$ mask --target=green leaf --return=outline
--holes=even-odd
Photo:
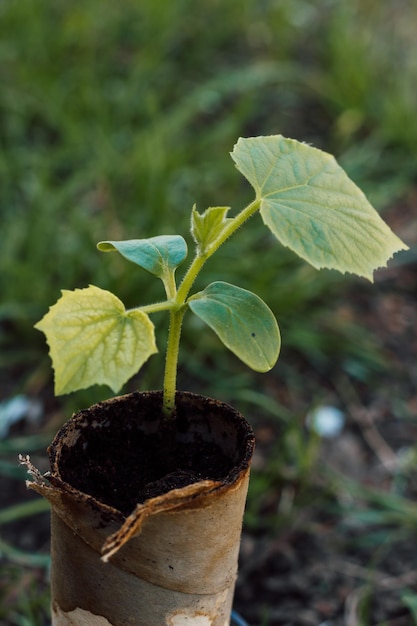
[[[403,602],[409,610],[413,619],[413,623],[417,625],[417,595],[412,590],[406,589],[401,593],[401,598]]]
[[[139,310],[127,311],[121,301],[111,293],[91,285],[87,288],[73,291],[62,290],[62,297],[34,327],[45,333],[55,373],[55,393],[59,395],[98,384],[106,384],[116,393],[132,375],[134,375],[151,355],[157,352],[154,336],[154,327],[148,316]]]
[[[152,274],[160,278],[164,278],[183,262],[187,255],[187,245],[183,237],[175,235],[170,236],[159,236],[147,239],[137,239],[121,241],[102,241],[97,244],[98,249],[106,252],[117,251],[127,259],[138,265]]]
[[[211,247],[222,233],[229,220],[226,216],[231,207],[210,207],[201,215],[194,206],[192,212],[191,232],[193,237],[199,248],[201,254],[208,252]]]
[[[307,145],[278,135],[238,140],[231,155],[238,169],[247,179],[255,190],[257,198],[261,201],[260,212],[264,222],[281,242],[318,269],[325,267],[354,273],[372,280],[374,269],[386,265],[387,261],[394,253],[408,248],[389,228],[370,204],[363,193],[352,181],[331,155]]]
[[[213,330],[230,350],[247,365],[256,371],[265,372],[271,369],[277,361],[280,348],[280,335],[276,319],[267,305],[256,295],[246,290],[227,283],[218,281],[211,284],[203,290],[189,299],[188,304],[191,310]]]

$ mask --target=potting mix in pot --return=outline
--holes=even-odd
[[[280,351],[280,334],[274,314],[256,294],[220,280],[195,293],[191,289],[206,261],[256,212],[277,239],[318,269],[331,268],[372,279],[373,271],[406,246],[389,228],[331,155],[305,144],[278,136],[239,139],[230,156],[255,191],[255,198],[232,218],[227,207],[211,207],[201,214],[193,207],[190,228],[195,245],[194,259],[177,284],[175,272],[188,256],[186,241],[178,235],[98,243],[99,251],[115,251],[162,281],[167,295],[164,301],[127,310],[116,296],[95,286],[64,292],[36,327],[46,334],[55,373],[55,392],[61,395],[96,384],[107,384],[116,392],[157,351],[151,314],[165,310],[170,318],[163,391],[134,393],[114,398],[78,412],[58,433],[49,449],[51,471],[43,477],[31,464],[29,458],[22,459],[32,476],[29,486],[48,498],[52,507],[52,621],[53,625],[226,626],[230,623],[240,538],[254,439],[251,427],[235,409],[214,399],[175,390],[180,337],[184,315],[190,310],[216,333],[228,349],[255,371],[266,372],[274,366]]]

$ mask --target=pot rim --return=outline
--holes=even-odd
[[[103,411],[107,418],[112,417],[111,408],[132,401],[139,403],[143,400],[160,400],[162,408],[162,390],[153,391],[136,391],[103,400],[77,412],[58,430],[48,449],[51,470],[48,474],[47,479],[53,486],[66,493],[76,500],[90,503],[93,508],[97,507],[112,517],[118,519],[127,517],[120,510],[99,500],[88,492],[82,491],[62,478],[60,470],[60,451],[63,445],[68,445],[65,441],[79,424],[80,429],[92,419],[96,419],[93,414],[96,411]],[[228,403],[200,394],[187,391],[176,391],[176,401],[182,408],[189,403],[202,403],[203,408],[208,407],[217,414],[224,413],[227,417],[226,422],[228,426],[234,425],[241,435],[239,448],[242,452],[224,477],[214,482],[210,493],[221,491],[239,482],[250,466],[255,446],[255,437],[251,426],[240,412]],[[203,489],[202,498],[207,489]],[[170,493],[171,489],[164,493]]]

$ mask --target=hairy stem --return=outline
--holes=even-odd
[[[163,413],[165,419],[170,419],[174,417],[175,411],[175,398],[178,358],[182,323],[185,311],[185,307],[179,309],[170,311],[170,318],[169,331],[166,355],[164,383],[163,386]]]

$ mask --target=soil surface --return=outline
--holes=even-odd
[[[59,457],[58,467],[62,479],[80,491],[88,494],[128,515],[133,511],[136,505],[148,499],[205,479],[226,480],[234,465],[232,459],[213,441],[208,441],[201,432],[190,432],[190,425],[184,412],[179,413],[169,422],[162,420],[160,403],[151,403],[144,423],[152,423],[154,432],[144,432],[138,419],[143,419],[137,394],[131,394],[131,402],[124,396],[121,407],[112,402],[110,407],[100,404],[80,414],[80,425],[75,417],[63,432],[76,430],[78,440],[70,446],[62,442],[68,440],[68,435],[57,445],[52,447],[52,456]],[[211,416],[202,414],[202,419],[209,420]],[[88,415],[88,425],[84,424]],[[190,411],[195,411],[191,404]],[[103,427],[96,424],[104,423]]]
[[[235,607],[250,626],[411,626],[416,623],[417,605],[417,445],[417,264],[415,260],[378,272],[374,286],[355,286],[335,312],[343,322],[356,324],[376,340],[388,365],[369,380],[350,374],[332,362],[320,370],[294,355],[293,365],[302,383],[291,387],[280,375],[263,377],[264,390],[296,415],[306,414],[314,397],[341,410],[345,417],[345,425],[335,437],[319,440],[315,462],[308,466],[306,477],[294,472],[284,460],[272,467],[271,460],[279,449],[276,443],[280,428],[275,421],[260,414],[254,421],[257,440],[252,476],[253,489],[259,491],[261,483],[266,485],[258,503],[257,492],[250,493],[248,515],[243,532]],[[2,539],[17,548],[31,554],[49,554],[49,515],[43,513],[2,526]],[[411,245],[417,244],[416,195],[387,218],[395,231]],[[0,482],[2,506],[34,499],[34,495],[26,492],[23,481],[1,475]],[[49,583],[43,569],[25,566],[25,574],[17,578],[20,589],[35,582],[40,594]],[[50,407],[45,424],[49,433],[59,417],[49,395],[44,404]],[[38,427],[23,421],[15,435],[38,433]],[[32,455],[32,461],[44,472],[48,468],[45,454]],[[98,464],[105,466],[107,453],[98,447],[96,451]],[[206,473],[205,459],[213,450],[203,450],[199,477]],[[12,608],[17,589],[8,592],[3,601]],[[11,619],[0,626],[15,626],[22,623]],[[181,472],[189,469],[190,459],[185,457]],[[251,507],[256,507],[256,525],[250,517]],[[143,454],[153,454],[151,445]],[[118,504],[125,509],[131,504]]]

